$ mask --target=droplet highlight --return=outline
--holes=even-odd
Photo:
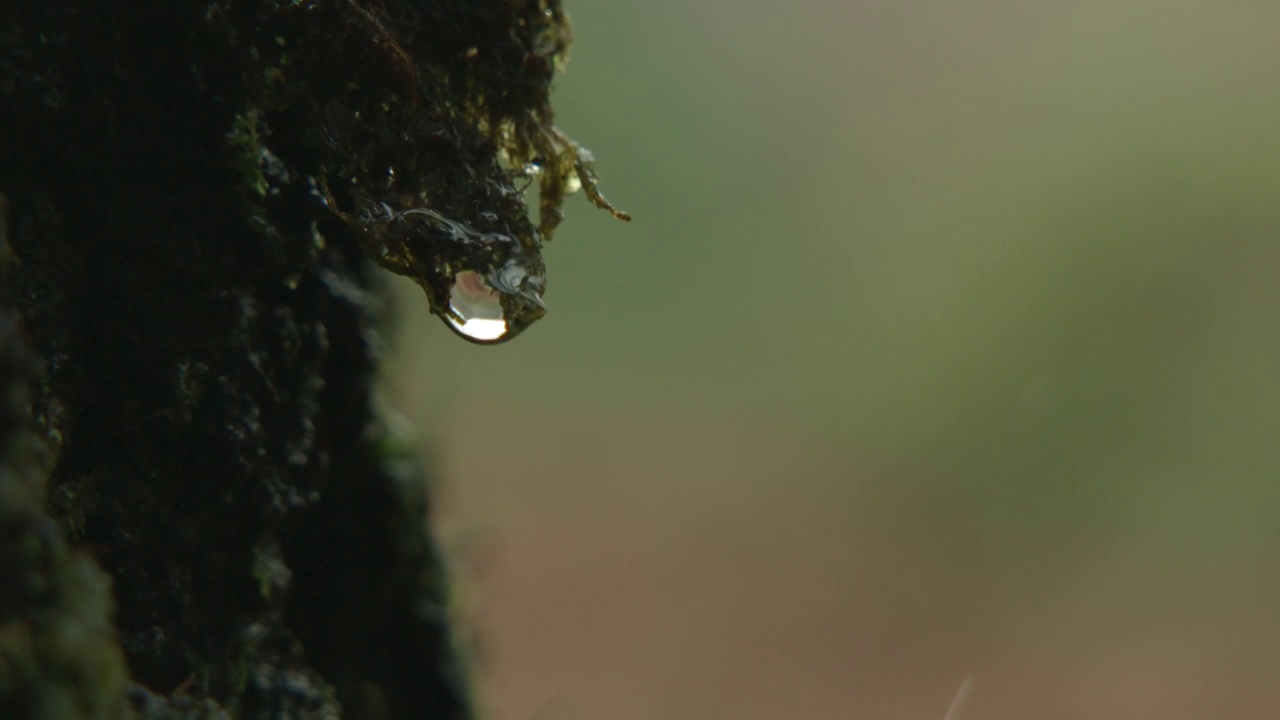
[[[492,289],[480,274],[473,271],[466,271],[456,274],[449,301],[449,312],[445,317],[447,324],[457,333],[470,340],[483,343],[496,342],[505,338],[510,330],[501,301],[501,295]]]

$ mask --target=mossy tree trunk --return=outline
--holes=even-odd
[[[567,24],[553,0],[130,0],[9,0],[0,6],[0,495],[0,718],[238,717],[253,718],[460,718],[470,715],[465,679],[450,648],[442,566],[427,531],[423,476],[380,426],[369,401],[375,366],[376,275],[368,261],[369,241],[351,219],[427,199],[457,215],[482,214],[516,234],[534,232],[499,156],[533,152],[530,138],[551,122],[546,100],[554,61],[568,42]]]

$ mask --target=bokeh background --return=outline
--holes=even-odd
[[[548,252],[550,315],[516,341],[494,348],[467,345],[430,316],[420,290],[404,282],[385,393],[412,424],[440,478],[434,518],[459,572],[457,610],[469,629],[486,716],[497,720],[942,719],[962,682],[973,681],[957,720],[1280,718],[1280,7],[1272,0],[1083,0],[1078,2],[909,0],[570,0],[577,41],[554,97],[561,127],[596,152],[606,194],[637,219],[619,224],[578,196]]]

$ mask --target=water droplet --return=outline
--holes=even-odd
[[[482,343],[496,342],[506,337],[510,329],[501,302],[501,295],[494,291],[479,273],[464,270],[456,275],[449,299],[449,313],[444,317],[450,327],[465,338]]]

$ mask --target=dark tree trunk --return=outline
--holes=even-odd
[[[427,530],[423,475],[380,425],[369,400],[376,366],[376,276],[367,257],[380,238],[361,223],[426,201],[456,216],[484,215],[516,237],[537,237],[498,154],[528,160],[551,127],[547,95],[554,62],[569,34],[556,0],[7,0],[0,5],[0,433],[0,717],[7,718],[460,718],[470,716],[466,680],[451,650],[442,566]]]

